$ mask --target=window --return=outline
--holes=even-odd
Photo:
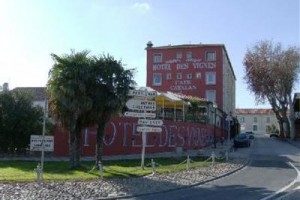
[[[266,117],[266,123],[270,123],[270,117]]]
[[[212,52],[206,52],[206,61],[216,61],[216,52],[214,51]]]
[[[153,62],[156,63],[161,63],[162,61],[162,54],[154,54],[153,57]]]
[[[182,52],[177,52],[176,57],[178,59],[182,59]]]
[[[240,121],[241,119],[241,123],[245,123],[245,117],[241,117]]]
[[[257,131],[258,127],[257,129],[257,125],[253,125],[253,131]]]
[[[182,79],[182,74],[181,73],[177,73],[177,79]]]
[[[254,117],[253,120],[254,123],[257,123],[257,117]]]
[[[216,91],[214,90],[206,90],[206,98],[207,100],[212,102],[216,102]]]
[[[199,72],[197,72],[195,76],[196,78],[197,79],[201,79],[201,73]]]
[[[172,78],[172,74],[171,73],[167,73],[166,75],[166,79],[169,80],[173,79]]]
[[[162,85],[162,77],[161,73],[154,73],[153,76],[153,85],[158,86]]]
[[[186,75],[187,79],[192,79],[192,74],[190,73]]]
[[[188,51],[190,52],[186,52],[186,59],[192,59],[192,52]]]
[[[216,72],[206,72],[206,84],[208,85],[212,85],[216,84]]]

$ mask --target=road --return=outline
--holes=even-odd
[[[132,198],[145,200],[156,199],[172,200],[183,199],[193,199],[214,200],[218,199],[227,200],[237,199],[242,200],[260,200],[279,199],[280,196],[286,196],[287,193],[300,186],[300,178],[296,170],[300,170],[300,150],[286,142],[285,142],[262,135],[260,136],[256,136],[251,147],[238,149],[232,156],[249,156],[250,160],[249,165],[234,174],[216,180],[205,184],[179,190]]]

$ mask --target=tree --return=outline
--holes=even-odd
[[[51,113],[58,122],[70,132],[70,168],[72,169],[80,167],[80,150],[81,132],[83,128],[87,126],[87,120],[85,120],[86,113],[92,108],[93,101],[87,94],[88,89],[89,89],[87,84],[90,79],[90,72],[89,68],[90,64],[90,60],[88,57],[88,51],[84,51],[77,53],[73,49],[70,55],[59,56],[55,54],[50,54],[55,63],[49,73],[48,88],[50,96],[49,107]]]
[[[42,126],[41,119],[43,115],[43,110],[39,107],[32,107],[32,98],[29,94],[21,92],[13,91],[0,92],[0,152],[5,153],[11,153],[15,154],[21,153],[25,153],[30,143],[30,134],[37,134],[42,132]]]
[[[133,80],[133,69],[124,69],[121,62],[116,60],[110,55],[102,55],[98,57],[93,57],[91,60],[91,74],[92,78],[89,86],[89,95],[93,102],[93,106],[88,115],[89,122],[91,122],[98,125],[97,131],[96,152],[96,156],[95,165],[102,161],[103,145],[103,141],[105,125],[114,115],[120,114],[122,109],[123,109],[128,98],[128,93],[131,88],[132,90],[135,83]]]
[[[284,138],[284,132],[288,137],[291,131],[292,138],[294,135],[294,114],[292,104],[292,91],[299,78],[299,72],[300,68],[299,63],[299,50],[295,47],[288,47],[285,51],[280,43],[275,44],[271,41],[266,40],[257,43],[253,48],[247,50],[243,63],[245,67],[245,73],[244,79],[248,85],[249,90],[254,93],[257,103],[263,103],[268,100],[278,120],[280,128],[280,136]],[[287,114],[288,109],[290,109],[290,115]],[[286,124],[286,129],[284,128],[284,124]]]
[[[135,82],[132,80],[133,76],[133,70],[125,70],[122,65],[121,61],[117,61],[111,55],[96,57],[87,57],[88,53],[87,51],[76,53],[73,50],[70,55],[58,56],[54,54],[51,55],[55,62],[49,73],[50,77],[48,81],[48,88],[50,95],[50,109],[54,116],[70,133],[70,162],[71,168],[80,167],[80,150],[81,132],[83,128],[93,125],[98,125],[97,132],[96,164],[102,160],[103,142],[105,124],[123,108],[127,99],[127,92],[132,89]]]

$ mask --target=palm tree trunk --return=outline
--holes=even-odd
[[[76,150],[74,149],[76,149],[75,142],[76,138],[75,134],[73,130],[70,130],[69,134],[70,142],[69,142],[70,144],[69,149],[70,155],[69,159],[70,157],[70,164],[69,168],[72,169],[75,167],[75,154]]]
[[[73,169],[80,168],[80,143],[81,131],[74,127],[72,127],[70,131],[70,169]]]
[[[104,131],[105,127],[105,122],[102,122],[98,124],[97,132],[96,143],[96,151],[95,168],[99,169],[98,168],[99,161],[100,162],[102,162],[103,146]]]

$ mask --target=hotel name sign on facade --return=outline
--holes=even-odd
[[[203,60],[198,58],[194,58],[192,59],[188,59],[184,60],[178,59],[174,59],[168,60],[163,63],[156,63],[152,65],[153,74],[154,73],[160,71],[165,71],[166,74],[169,70],[171,73],[171,69],[176,69],[177,72],[184,71],[190,71],[200,69],[215,69],[217,65],[218,64],[214,61],[201,61]],[[169,89],[172,91],[191,90],[196,90],[198,86],[192,83],[192,79],[186,79],[183,75],[181,80],[176,80],[173,85],[171,85]]]

